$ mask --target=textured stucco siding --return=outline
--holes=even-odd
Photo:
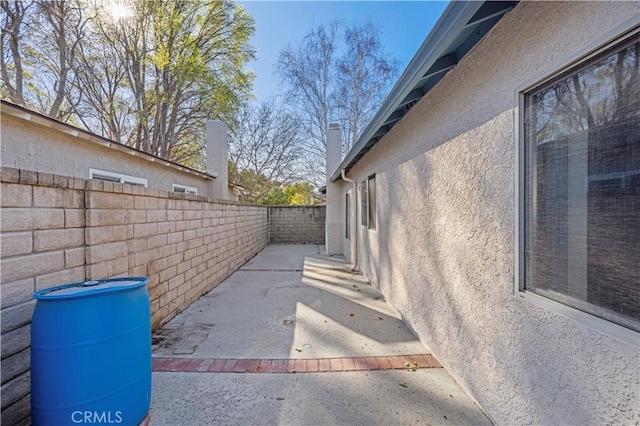
[[[274,244],[291,243],[301,243],[324,244],[325,240],[325,230],[326,206],[320,205],[318,206],[277,206],[269,207],[270,243]]]
[[[567,64],[567,58],[598,42],[606,42],[612,31],[638,15],[638,4],[618,2],[522,2],[505,17],[472,52],[433,89],[347,175],[359,182],[376,172],[378,227],[374,232],[357,225],[359,239],[358,264],[457,381],[470,393],[497,424],[637,424],[640,420],[640,348],[519,297],[515,289],[515,144],[518,89]]]
[[[176,184],[198,188],[198,195],[214,197],[211,193],[212,181],[162,164],[111,149],[39,124],[22,120],[6,114],[2,114],[2,125],[0,130],[1,148],[1,166],[85,179],[89,179],[89,168],[148,179],[149,188],[172,192],[172,185]]]

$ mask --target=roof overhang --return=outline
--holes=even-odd
[[[213,180],[217,178],[218,173],[205,173],[139,150],[65,123],[15,104],[8,102],[4,100],[0,100],[1,108],[1,113],[17,118],[24,121],[31,122],[46,127],[51,128],[71,136],[111,149],[135,156],[148,161],[160,164],[187,173],[197,176],[204,179]]]
[[[341,170],[349,171],[370,149],[388,133],[427,92],[437,84],[448,71],[454,67],[493,27],[500,19],[516,5],[519,1],[451,1],[413,58],[356,142],[331,177],[332,182],[341,179]]]

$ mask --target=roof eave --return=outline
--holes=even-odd
[[[202,172],[191,168],[136,149],[112,140],[79,128],[7,101],[0,99],[1,113],[26,121],[35,123],[39,125],[56,129],[62,133],[118,151],[126,153],[146,160],[152,162],[158,163],[171,168],[209,180],[215,180],[218,176],[218,172]]]
[[[367,151],[363,152],[368,144],[372,145],[384,137],[385,132],[376,140],[376,135],[390,117],[410,93],[448,46],[468,24],[485,2],[479,1],[452,1],[447,7],[409,64],[378,109],[376,113],[364,130],[356,143],[351,149],[330,178],[331,183],[341,179],[341,172],[344,168],[348,172]]]

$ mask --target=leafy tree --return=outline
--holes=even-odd
[[[284,190],[281,187],[277,186],[272,188],[266,193],[261,196],[258,201],[259,204],[268,205],[288,205],[288,197]]]
[[[113,3],[96,0],[67,0],[63,1],[2,1],[2,96],[60,119],[71,121],[94,132],[156,155],[188,164],[198,164],[202,152],[203,128],[207,118],[219,118],[229,122],[245,97],[249,96],[254,75],[243,67],[255,52],[248,42],[254,30],[252,18],[231,1],[133,0],[127,4],[128,12],[117,17],[112,14]]]
[[[2,54],[0,57],[0,70],[2,77],[2,98],[8,98],[13,102],[19,105],[25,105],[24,94],[24,84],[23,49],[22,40],[25,36],[26,27],[25,23],[29,10],[34,4],[34,2],[25,2],[17,0],[13,1],[3,1],[0,3],[2,14],[2,26],[0,36],[0,42],[2,49]]]
[[[281,186],[275,186],[272,188],[258,199],[258,203],[266,205],[312,205],[316,199],[313,193],[313,185],[307,182],[300,182],[298,183]]]
[[[313,189],[313,185],[307,182],[298,183],[286,186],[284,191],[287,196],[287,204],[292,205],[308,205],[313,204],[314,198]]]

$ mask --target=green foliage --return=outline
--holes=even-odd
[[[288,205],[288,197],[284,190],[280,187],[275,187],[261,197],[258,201],[259,204],[268,205]]]
[[[258,201],[259,204],[270,205],[311,205],[317,200],[313,193],[313,185],[306,182],[302,182],[294,184],[274,187],[268,192],[261,197]]]
[[[239,6],[228,0],[185,1],[181,0],[136,0],[116,3],[129,12],[118,16],[113,13],[116,2],[93,0],[69,0],[64,2],[1,2],[6,16],[1,22],[3,55],[1,96],[64,121],[74,122],[90,131],[156,155],[196,168],[203,167],[204,125],[207,119],[216,118],[231,122],[243,101],[250,96],[254,73],[244,68],[255,53],[249,41],[254,31],[254,20]],[[9,48],[16,39],[16,49]]]

